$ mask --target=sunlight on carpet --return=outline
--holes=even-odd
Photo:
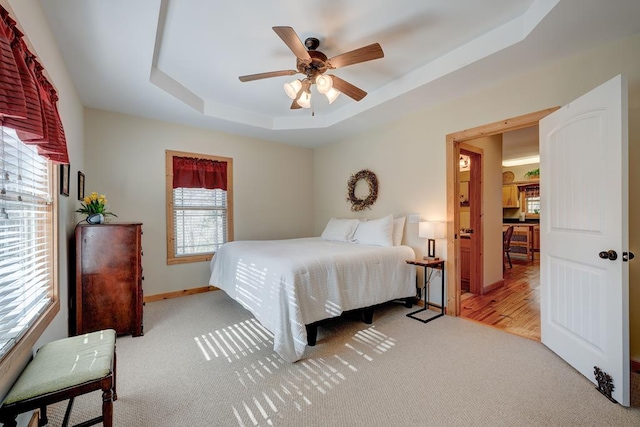
[[[254,319],[247,319],[249,320],[228,327],[204,334],[199,337],[194,337],[194,341],[198,345],[206,360],[211,360],[212,355],[215,358],[224,357],[231,363],[232,361],[255,351],[273,347],[273,334],[270,332]]]
[[[280,418],[283,410],[295,410],[300,412],[312,404],[316,396],[327,395],[358,372],[357,363],[367,363],[375,361],[373,355],[383,355],[395,346],[394,339],[376,330],[374,325],[355,332],[343,346],[350,350],[356,361],[348,361],[349,354],[341,356],[337,354],[328,357],[306,358],[295,364],[288,363],[275,353],[268,354],[241,369],[235,371],[238,380],[244,388],[254,390],[250,397],[230,406],[239,426],[274,425],[274,420]],[[207,334],[209,337],[227,335],[246,327],[245,332],[257,339],[255,335],[265,331],[254,318],[240,324]],[[234,350],[233,355],[237,360],[239,354],[247,354],[246,351],[263,350],[245,335],[247,343],[236,335],[237,340],[228,339],[234,345],[226,344],[227,350]],[[208,361],[212,359],[199,341],[200,337],[194,337]],[[223,353],[224,347],[216,340],[215,342],[222,355],[230,361],[235,360]],[[202,339],[207,343],[216,358],[219,353],[213,349],[206,335],[202,335]]]

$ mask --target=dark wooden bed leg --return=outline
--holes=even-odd
[[[307,334],[307,341],[309,346],[314,346],[316,345],[317,335],[317,326],[316,324],[313,324],[309,325],[305,325]]]
[[[414,297],[409,297],[404,299],[405,301],[405,307],[408,308],[412,308],[414,299]]]
[[[373,307],[369,307],[364,309],[363,310],[363,319],[366,324],[372,324],[373,322],[373,315],[374,309]]]

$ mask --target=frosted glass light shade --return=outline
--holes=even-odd
[[[341,92],[333,88],[332,88],[325,94],[329,101],[329,105],[330,104],[341,94]]]
[[[316,86],[319,93],[326,94],[332,89],[333,85],[333,81],[331,77],[331,76],[322,75],[316,78]]]
[[[289,83],[285,83],[284,86],[284,90],[288,97],[292,99],[295,99],[302,86],[302,82],[301,81],[297,79]]]
[[[310,108],[310,92],[303,92],[297,101],[298,105],[303,108]]]

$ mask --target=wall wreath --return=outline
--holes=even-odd
[[[376,201],[378,194],[378,181],[376,175],[369,170],[363,169],[351,176],[348,182],[348,195],[347,200],[352,203],[351,211],[361,211],[366,208],[370,208]],[[359,180],[363,180],[368,184],[369,192],[366,198],[360,200],[355,194],[355,188]]]

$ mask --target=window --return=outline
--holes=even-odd
[[[167,232],[167,264],[173,264],[208,261],[222,244],[233,240],[233,219],[232,158],[172,151],[166,150]]]
[[[14,130],[0,127],[0,315],[0,357],[4,364],[10,352],[38,323],[43,330],[59,309],[57,298],[57,272],[53,261],[56,236],[52,204],[53,168],[50,161],[40,156],[35,146],[22,144]],[[30,348],[34,343],[24,345]]]
[[[541,204],[540,203],[540,196],[539,185],[527,185],[521,192],[521,196],[523,201],[522,206],[522,210],[527,218],[539,218]]]

